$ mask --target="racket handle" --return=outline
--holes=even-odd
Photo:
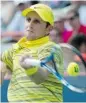
[[[40,60],[32,59],[27,58],[27,59],[24,60],[24,61],[26,65],[37,66],[41,66],[41,61]]]

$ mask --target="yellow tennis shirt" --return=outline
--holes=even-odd
[[[8,91],[8,101],[11,102],[22,102],[31,103],[29,102],[36,103],[40,102],[38,103],[44,102],[42,103],[55,102],[62,102],[63,100],[63,94],[62,96],[63,87],[59,80],[58,81],[54,75],[50,73],[47,79],[42,83],[38,85],[33,82],[26,73],[24,69],[19,64],[19,58],[23,55],[25,54],[32,55],[33,58],[38,59],[42,59],[49,55],[50,53],[50,49],[56,44],[50,41],[48,36],[45,37],[32,41],[28,41],[25,37],[21,39],[18,43],[14,44],[12,48],[4,52],[2,56],[2,59],[7,65],[12,72],[12,77],[9,84]],[[58,51],[57,49],[58,55],[58,63],[60,67],[61,70],[63,70],[63,61],[62,52],[59,46],[58,47]]]

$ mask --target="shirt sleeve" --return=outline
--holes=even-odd
[[[9,48],[11,49],[5,51],[5,52],[2,53],[1,59],[7,66],[12,72],[13,68],[13,48]]]

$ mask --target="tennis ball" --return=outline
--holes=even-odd
[[[68,66],[67,70],[68,74],[68,75],[73,76],[78,76],[80,71],[78,64],[74,62],[71,62]]]

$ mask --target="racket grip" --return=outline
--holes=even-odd
[[[40,60],[32,59],[30,59],[28,58],[24,60],[25,64],[28,65],[28,64],[32,66],[41,66],[41,61]]]

